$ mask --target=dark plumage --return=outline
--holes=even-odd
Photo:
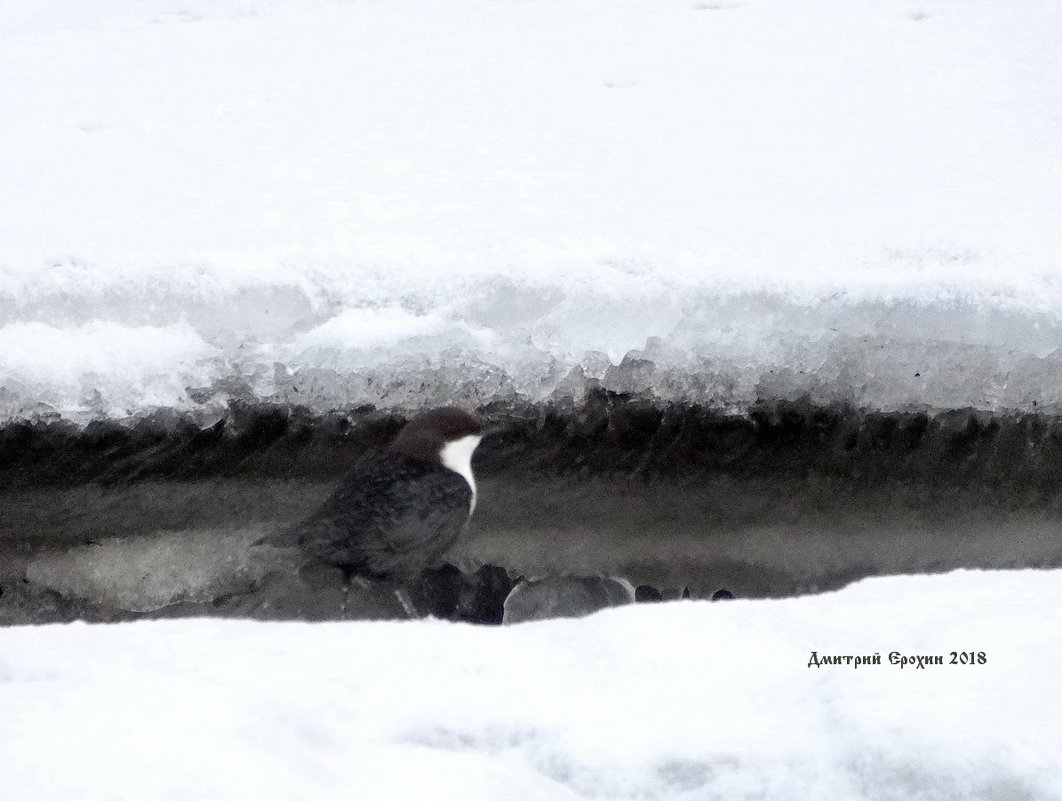
[[[437,562],[439,557],[455,543],[471,511],[471,488],[461,476],[438,465],[401,453],[387,453],[353,471],[319,510],[297,526],[294,533],[296,544],[310,555],[349,572],[379,578],[406,580],[413,578]]]
[[[383,454],[357,465],[319,509],[291,530],[263,542],[280,546],[296,546],[309,558],[341,568],[348,576],[357,575],[406,583],[418,577],[455,544],[472,512],[475,493],[469,458],[485,431],[481,421],[458,408],[440,408],[421,414],[407,424]]]

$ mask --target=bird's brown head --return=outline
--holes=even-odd
[[[404,454],[427,461],[437,460],[442,450],[446,445],[468,437],[481,437],[489,433],[486,425],[482,420],[463,410],[453,407],[441,407],[419,414],[405,425],[387,450]]]

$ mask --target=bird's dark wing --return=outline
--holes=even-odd
[[[428,463],[400,454],[388,454],[361,466],[347,476],[329,499],[293,532],[299,546],[323,561],[357,572],[386,577],[410,577],[430,566],[456,541],[468,519],[471,501],[471,489],[461,476],[437,464]]]

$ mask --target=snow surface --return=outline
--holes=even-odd
[[[220,405],[234,392],[325,408],[367,401],[396,407],[580,392],[583,379],[740,408],[760,395],[810,394],[880,406],[1062,407],[1062,50],[1062,5],[1054,1],[756,0],[720,3],[685,0],[450,0],[438,3],[311,0],[101,0],[92,4],[7,0],[0,27],[0,414],[120,415],[160,406]],[[615,368],[629,354],[653,363],[653,369]]]
[[[0,770],[6,799],[388,799],[684,799],[859,801],[865,799],[1045,800],[1062,798],[1062,744],[1057,736],[1062,700],[1052,689],[1059,653],[1061,571],[961,572],[939,576],[872,578],[834,594],[776,601],[686,602],[622,607],[586,618],[491,628],[435,621],[309,624],[198,620],[0,628]],[[951,650],[985,652],[986,664],[916,667],[889,665],[888,654],[948,656]],[[807,667],[812,651],[821,656],[881,654],[883,665]]]

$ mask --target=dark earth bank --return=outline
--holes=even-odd
[[[597,390],[581,404],[491,405],[477,410],[505,430],[482,443],[474,459],[480,500],[466,539],[416,592],[418,608],[452,619],[499,622],[503,597],[516,579],[566,574],[620,576],[673,598],[687,586],[692,597],[707,598],[723,586],[739,597],[778,597],[834,589],[863,576],[969,568],[1055,567],[1062,562],[1062,419],[1051,415],[990,413],[976,410],[881,412],[807,402],[763,401],[741,416],[694,405],[664,404]],[[384,448],[405,422],[401,415],[365,407],[318,416],[298,407],[234,404],[218,422],[206,427],[169,410],[134,420],[95,422],[82,429],[60,420],[11,422],[0,430],[0,623],[212,614],[276,618],[402,617],[388,588],[345,588],[337,576],[286,573],[249,552],[248,543],[311,512],[356,459]]]

